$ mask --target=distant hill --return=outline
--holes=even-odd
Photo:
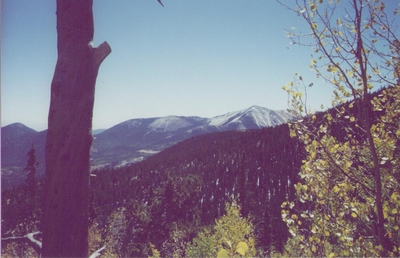
[[[119,167],[138,162],[179,142],[197,135],[230,130],[247,130],[279,125],[290,119],[290,115],[285,111],[276,111],[257,106],[253,106],[249,108],[210,118],[174,116],[134,119],[123,122],[101,132],[94,130],[94,139],[91,151],[91,162],[92,168],[109,167]],[[36,147],[39,164],[38,171],[39,175],[44,175],[45,153],[45,143],[47,130],[38,132],[19,123],[2,127],[1,137],[2,141],[1,151],[2,165],[2,187],[5,188],[22,182],[26,174],[23,170],[27,161],[27,154],[33,142]]]
[[[105,131],[107,129],[96,129],[91,132],[93,133],[91,134],[96,135]]]
[[[38,170],[43,172],[45,167],[44,156],[45,158],[45,147],[46,131],[38,132],[20,123],[15,123],[1,128],[1,182],[2,189],[19,184],[19,183],[23,182],[28,172],[23,170],[27,164],[28,157],[27,154],[33,144],[35,144],[36,152],[39,161]]]

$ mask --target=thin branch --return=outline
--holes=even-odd
[[[95,258],[101,255],[101,253],[106,247],[106,245],[104,245],[104,246],[100,248],[94,252],[88,257],[90,258]]]
[[[34,238],[34,236],[43,233],[41,232],[32,232],[34,233],[29,233],[24,236],[16,237],[11,237],[3,238],[0,240],[4,243],[17,242],[22,243],[26,243],[34,249],[38,254],[39,255],[41,254],[42,244],[41,242]]]

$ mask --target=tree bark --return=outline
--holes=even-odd
[[[57,39],[58,58],[51,86],[51,99],[48,120],[48,128],[46,146],[46,164],[45,199],[43,219],[43,257],[88,257],[88,204],[89,196],[90,150],[92,139],[91,130],[96,76],[101,63],[112,50],[106,42],[95,48],[91,47],[94,31],[92,5],[92,0],[57,0]]]

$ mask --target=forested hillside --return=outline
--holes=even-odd
[[[200,228],[212,224],[225,213],[225,204],[237,200],[242,209],[242,216],[250,216],[255,226],[255,234],[259,248],[268,249],[273,246],[281,250],[288,236],[287,227],[281,219],[281,203],[287,199],[292,200],[294,196],[293,184],[297,182],[297,174],[304,155],[303,149],[296,139],[290,138],[287,124],[258,130],[222,132],[198,136],[177,144],[154,156],[150,157],[144,161],[130,166],[111,170],[97,170],[92,172],[91,181],[91,220],[102,243],[111,242],[110,237],[119,243],[119,247],[113,250],[122,256],[141,256],[149,254],[149,243],[153,243],[163,256],[171,254],[175,248],[172,234],[179,234],[179,238],[182,243],[189,243]],[[31,214],[21,204],[24,197],[23,187],[3,191],[2,199],[3,211],[3,235],[17,228],[23,232],[21,221],[34,220]],[[124,221],[117,225],[113,222],[120,220]]]
[[[319,113],[309,112],[307,90],[315,84],[298,73],[283,88],[288,94],[288,105],[293,118],[289,124],[256,130],[246,130],[242,127],[227,128],[241,131],[222,132],[196,136],[176,144],[141,162],[128,166],[89,171],[90,123],[92,114],[89,109],[77,120],[67,112],[74,110],[79,113],[76,96],[85,97],[76,90],[57,98],[56,103],[73,103],[73,109],[56,108],[62,115],[66,109],[66,116],[55,114],[50,107],[46,152],[46,184],[37,179],[37,159],[35,145],[31,147],[25,169],[28,173],[24,185],[4,190],[2,196],[2,257],[57,257],[84,257],[101,253],[105,257],[334,257],[400,257],[400,46],[396,16],[400,13],[399,4],[382,0],[352,0],[342,4],[338,1],[299,0],[292,4],[282,1],[278,2],[303,20],[309,29],[306,33],[293,27],[286,33],[292,45],[311,47],[313,51],[309,67],[321,81],[314,82],[317,87],[329,86],[332,91],[332,109]],[[176,129],[183,120],[175,118],[152,121],[150,128],[160,133],[160,124]],[[78,69],[83,78],[97,74]],[[31,135],[31,131],[18,128],[17,133]],[[61,86],[57,79],[52,91]],[[86,40],[80,45],[87,52]],[[227,115],[229,124],[235,116]],[[142,147],[138,151],[156,150]],[[9,147],[17,147],[11,139]]]
[[[221,132],[197,136],[174,145],[159,153],[141,162],[125,167],[106,170],[96,170],[91,172],[90,239],[92,251],[104,245],[108,246],[108,254],[115,254],[119,256],[146,256],[152,254],[152,246],[161,252],[161,256],[170,256],[179,250],[181,255],[185,253],[186,248],[204,227],[210,228],[217,219],[224,215],[226,204],[232,203],[236,200],[241,207],[241,216],[250,218],[253,224],[257,250],[258,254],[268,254],[272,250],[282,251],[289,236],[287,225],[282,219],[282,203],[295,202],[298,210],[308,209],[296,197],[295,185],[299,182],[299,170],[306,156],[304,145],[290,135],[288,124],[255,130]],[[18,235],[41,230],[41,226],[38,222],[42,210],[29,211],[30,204],[27,195],[27,185],[8,189],[2,192],[2,238],[11,235]],[[346,141],[344,126],[350,126],[360,139],[364,137],[362,131],[347,119],[340,119],[331,124],[331,133],[341,141]],[[317,113],[315,119],[308,118],[316,129],[326,115],[336,116],[336,109],[332,109],[327,113]],[[358,112],[358,107],[346,105],[346,114],[352,116]],[[14,245],[13,254],[18,250],[25,255],[27,246]],[[38,186],[38,197],[42,188]],[[40,207],[41,198],[36,205]]]
[[[126,233],[124,243],[130,242],[137,249],[141,250],[150,241],[166,255],[165,245],[170,241],[170,234],[176,226],[190,228],[197,226],[213,224],[215,219],[223,215],[226,202],[230,203],[235,198],[239,200],[243,216],[250,215],[255,225],[257,241],[260,247],[268,248],[272,245],[279,249],[283,246],[288,235],[286,226],[281,219],[280,204],[286,200],[295,198],[293,185],[297,180],[297,174],[304,154],[303,149],[296,140],[290,138],[287,125],[282,125],[277,127],[244,132],[233,131],[199,136],[177,144],[159,154],[149,158],[145,161],[132,166],[110,171],[93,171],[92,183],[94,204],[98,220],[103,222],[114,211],[123,207],[128,215],[126,228],[133,230]],[[190,242],[192,235],[186,235],[185,240]]]

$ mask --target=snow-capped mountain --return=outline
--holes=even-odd
[[[220,131],[257,129],[266,127],[279,125],[286,122],[290,117],[289,113],[285,111],[276,111],[258,106],[254,106],[245,109],[210,118],[204,118],[192,116],[187,117],[181,116],[172,116],[152,118],[134,119],[123,122],[97,135],[96,136],[92,146],[92,156],[93,160],[92,164],[96,163],[97,166],[118,166],[129,163],[127,160],[135,162],[162,150],[178,142],[197,135]]]
[[[222,131],[255,129],[278,125],[286,122],[291,116],[285,111],[276,111],[258,106],[252,106],[252,107],[218,116],[211,118],[205,118],[193,116],[168,116],[164,117],[132,119],[116,125],[95,135],[91,151],[91,163],[93,168],[102,167],[115,167],[137,162],[166,148],[176,143],[197,135]],[[35,143],[40,164],[44,166],[44,150],[46,135],[46,131],[37,132],[20,124],[14,124],[2,128],[2,149],[1,153],[2,159],[2,174],[3,184],[5,179],[15,171],[21,171],[26,164],[26,154],[29,150],[31,144]]]
[[[234,112],[232,112],[209,119],[209,125],[225,129],[242,130],[260,128],[279,125],[287,122],[291,117],[289,113],[285,111],[276,111],[258,106],[252,106],[250,108]]]

